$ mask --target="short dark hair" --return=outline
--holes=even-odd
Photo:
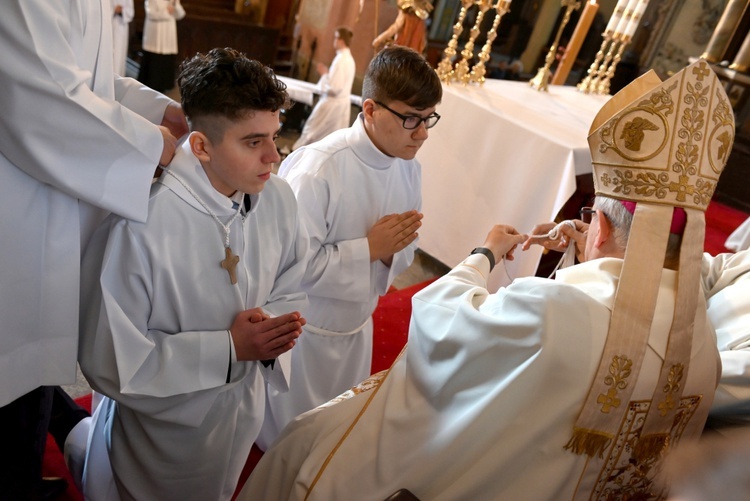
[[[371,61],[364,77],[362,95],[363,100],[367,99],[387,103],[394,101],[400,101],[414,108],[423,109],[437,105],[442,99],[442,85],[435,71],[423,57],[414,50],[403,46],[393,45],[383,49]]]
[[[285,84],[277,79],[272,70],[256,60],[249,59],[245,54],[230,48],[215,48],[204,54],[198,53],[181,64],[177,81],[181,94],[182,107],[192,130],[199,126],[202,118],[224,118],[234,121],[252,111],[277,111],[288,107],[290,103]]]
[[[338,27],[336,30],[340,39],[344,42],[347,47],[350,47],[352,38],[354,33],[349,29],[345,27]]]

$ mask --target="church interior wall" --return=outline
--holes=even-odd
[[[319,78],[315,62],[330,65],[334,57],[333,32],[338,26],[346,26],[354,32],[351,49],[357,67],[352,93],[360,94],[365,70],[374,54],[371,41],[395,20],[399,9],[394,0],[181,0],[187,11],[187,20],[177,24],[183,32],[180,57],[186,57],[191,50],[207,50],[209,44],[235,46],[267,64],[272,64],[282,45],[293,45],[291,38],[295,23],[295,13],[299,13],[300,41],[293,77],[313,82]],[[654,69],[662,79],[667,78],[703,52],[729,0],[662,0],[650,2],[639,27],[612,80],[612,93],[649,69]],[[524,65],[523,80],[533,77],[555,35],[562,16],[561,0],[514,0],[493,45],[493,58],[520,58]],[[460,0],[433,0],[434,10],[430,25],[426,58],[435,66],[442,57],[442,52],[452,35],[455,18],[461,4]],[[746,119],[750,111],[748,85],[734,88],[731,95],[738,117],[738,133],[734,156],[744,155],[742,159],[729,162],[725,176],[729,180],[734,169],[743,170],[735,179],[746,179],[750,171],[750,120]],[[583,78],[601,43],[602,24],[610,18],[618,0],[599,0],[598,22],[591,31],[568,78],[567,84],[575,84]],[[136,17],[131,26],[131,57],[137,61],[144,16],[143,0],[135,0]],[[739,200],[743,210],[750,208],[750,187],[741,182],[742,193],[732,195],[734,201]],[[750,11],[741,27],[732,49],[736,53],[750,25]],[[471,15],[468,14],[459,48],[463,47],[471,27]],[[575,12],[566,30],[572,31],[581,12]],[[213,29],[207,30],[194,22],[197,17]],[[214,29],[226,22],[227,30]],[[232,40],[217,40],[217,36],[227,38],[231,34]],[[484,24],[491,24],[491,16],[487,15]],[[732,189],[738,185],[732,178]],[[721,196],[721,185],[716,195]],[[210,30],[215,36],[207,36]]]

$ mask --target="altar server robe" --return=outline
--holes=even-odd
[[[239,311],[260,306],[272,316],[300,310],[307,297],[299,289],[308,241],[299,223],[294,195],[286,183],[273,175],[260,194],[251,196],[251,212],[230,224],[230,249],[241,258],[237,267],[237,284],[232,285],[227,271],[219,265],[225,256],[224,233],[213,218],[177,179],[165,173],[152,191],[148,223],[139,223],[111,217],[99,228],[84,259],[84,281],[80,365],[92,387],[117,402],[113,409],[96,413],[89,450],[98,450],[105,443],[120,495],[130,500],[230,500],[262,421],[265,403],[264,376],[283,390],[288,386],[283,369],[288,366],[287,353],[268,368],[257,362],[229,362],[234,350],[228,330]],[[214,190],[186,141],[169,167],[226,223],[233,216],[232,200]],[[99,478],[87,471],[84,491],[97,490]]]
[[[3,3],[0,18],[0,42],[4,55],[0,70],[0,184],[0,315],[2,326],[0,349],[0,407],[42,385],[72,384],[76,377],[81,250],[106,210],[140,221],[146,220],[149,186],[163,149],[162,134],[152,123],[161,123],[166,106],[171,100],[130,79],[115,78],[112,67],[111,6],[109,0],[81,0],[71,1],[24,0]]]
[[[564,450],[600,362],[622,260],[610,258],[598,259],[557,272],[557,279],[523,278],[491,295],[485,288],[489,265],[487,258],[474,254],[444,277],[414,296],[408,348],[379,387],[307,413],[290,424],[254,470],[238,499],[315,500],[347,499],[380,500],[405,487],[422,500],[517,500],[608,499],[607,495],[636,497],[650,488],[642,479],[652,478],[657,470],[652,464],[633,465],[628,462],[633,438],[650,404],[665,351],[673,310],[676,272],[663,271],[654,321],[639,377],[618,434],[603,460],[576,455]],[[700,435],[715,390],[719,367],[713,331],[706,321],[704,302],[695,327],[690,364],[677,421],[672,432],[672,445]],[[304,494],[323,467],[309,498]],[[337,445],[328,465],[323,464]]]
[[[742,251],[735,254],[721,254],[715,257],[704,253],[703,268],[703,282],[707,295],[709,319],[715,328],[722,364],[722,374],[721,381],[716,393],[712,413],[718,417],[732,421],[741,420],[750,423],[750,251]]]
[[[351,54],[350,48],[338,49],[328,73],[321,76],[317,85],[321,96],[305,124],[301,135],[293,145],[293,149],[321,140],[329,134],[337,130],[346,128],[350,125],[351,107],[350,95],[355,74],[355,62]]]
[[[145,0],[146,17],[144,21],[142,45],[143,50],[157,54],[178,54],[178,48],[177,21],[183,19],[186,14],[184,7],[181,4],[180,0]],[[169,11],[169,6],[175,10],[171,13]]]
[[[133,0],[112,0],[113,5],[120,5],[122,9],[121,14],[112,16],[113,43],[113,51],[114,71],[119,75],[126,76],[126,69],[127,55],[129,43],[129,25],[134,17],[134,9]]]
[[[421,209],[421,167],[417,160],[405,160],[385,155],[368,138],[361,115],[350,128],[336,132],[322,141],[293,152],[281,166],[280,175],[289,182],[299,201],[301,218],[310,237],[310,253],[302,288],[309,294],[309,306],[303,313],[308,323],[292,354],[291,388],[287,394],[269,391],[269,412],[258,444],[265,449],[286,424],[297,415],[325,402],[369,376],[372,356],[372,315],[379,297],[386,293],[393,280],[412,263],[417,240],[394,255],[390,268],[379,261],[371,263],[367,235],[373,224],[385,215]]]

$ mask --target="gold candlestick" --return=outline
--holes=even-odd
[[[597,53],[593,62],[589,68],[586,76],[577,86],[578,90],[585,93],[589,93],[592,89],[591,86],[591,82],[598,72],[598,69],[603,60],[606,51],[610,43],[614,43],[612,40],[613,36],[612,32],[605,32],[603,41],[598,52]]]
[[[453,30],[453,35],[444,52],[443,60],[438,64],[437,73],[441,81],[445,83],[449,83],[453,77],[454,73],[452,60],[456,53],[458,43],[458,39],[463,30],[463,23],[468,9],[474,2],[474,0],[462,0],[462,6],[457,21],[454,25]]]
[[[461,61],[457,64],[454,74],[455,79],[465,85],[468,83],[470,77],[469,70],[469,63],[473,56],[474,43],[480,32],[480,27],[484,14],[491,6],[492,0],[477,0],[477,4],[479,8],[475,22],[470,32],[470,37],[461,53],[462,57]]]
[[[622,34],[616,34],[603,61],[591,79],[589,86],[591,92],[598,93],[601,81],[605,78],[610,64],[614,58],[618,51],[618,47],[620,47]]]
[[[479,55],[479,62],[472,69],[470,76],[469,82],[483,84],[485,80],[486,67],[486,63],[490,56],[491,47],[497,36],[497,28],[502,18],[510,9],[511,0],[497,0],[495,7],[496,11],[492,26],[487,35],[487,39]]]
[[[599,79],[598,85],[595,92],[600,95],[605,95],[609,94],[611,77],[613,77],[617,66],[621,59],[625,49],[629,44],[631,40],[629,37],[625,36],[620,43],[619,49],[608,68],[603,78]]]
[[[551,73],[550,69],[555,57],[561,36],[564,29],[569,21],[573,11],[580,7],[580,1],[574,0],[561,0],[561,6],[566,8],[564,16],[556,35],[555,40],[550,49],[545,59],[545,65],[539,69],[535,77],[529,82],[531,86],[540,91],[547,91]]]
[[[574,64],[581,47],[588,34],[589,30],[599,6],[595,0],[589,0],[587,1],[570,40],[552,78],[551,83],[554,85],[564,85],[567,78]]]

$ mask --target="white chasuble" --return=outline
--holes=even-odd
[[[559,271],[557,279],[523,278],[491,295],[485,288],[490,262],[482,255],[472,255],[448,274],[414,296],[408,348],[376,390],[366,391],[341,402],[318,408],[294,420],[260,461],[238,499],[317,500],[346,499],[381,500],[404,487],[423,500],[520,500],[611,499],[650,493],[655,500],[664,493],[654,492],[651,483],[660,465],[641,465],[638,469],[629,463],[630,445],[639,432],[659,374],[673,312],[675,272],[664,270],[661,280],[657,311],[642,369],[636,381],[632,401],[619,403],[627,406],[626,417],[619,426],[620,434],[602,459],[591,460],[564,450],[598,367],[608,329],[610,310],[622,263],[620,259],[600,259]],[[690,370],[683,381],[685,390],[672,434],[672,444],[700,435],[717,382],[718,356],[712,330],[700,314],[693,339]]]
[[[298,288],[304,271],[307,239],[299,223],[294,195],[285,182],[273,175],[261,193],[250,197],[251,210],[230,224],[230,246],[239,257],[234,285],[220,262],[225,258],[224,233],[210,214],[194,197],[191,189],[221,221],[228,222],[236,213],[231,200],[214,190],[186,141],[168,167],[179,179],[165,173],[152,190],[148,222],[140,223],[112,216],[97,230],[83,264],[82,322],[80,364],[92,387],[117,402],[111,412],[95,415],[106,422],[93,424],[102,433],[92,436],[90,448],[96,449],[96,441],[105,441],[119,493],[126,499],[230,500],[263,418],[265,401],[265,378],[276,378],[276,387],[286,388],[285,378],[277,379],[288,353],[267,368],[258,362],[237,362],[228,329],[239,311],[260,306],[272,316],[303,309],[305,294]],[[86,478],[86,482],[99,482],[97,478]]]

